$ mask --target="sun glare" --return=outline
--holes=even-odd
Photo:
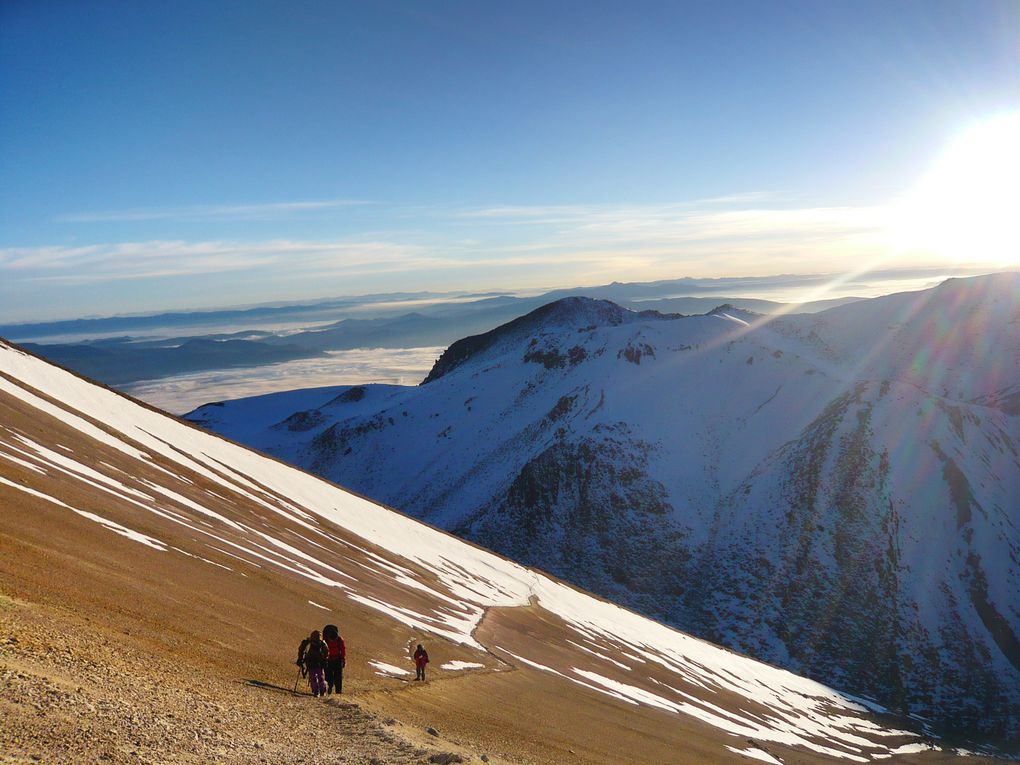
[[[897,216],[898,239],[902,250],[938,256],[956,263],[977,263],[1004,266],[1020,264],[1020,112],[985,121],[965,132],[950,145],[944,154],[904,202]]]

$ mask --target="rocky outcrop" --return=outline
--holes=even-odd
[[[572,330],[591,330],[599,327],[614,326],[637,320],[666,320],[680,318],[675,314],[661,314],[655,311],[633,312],[609,301],[578,297],[567,297],[540,307],[522,317],[509,322],[486,333],[465,338],[454,343],[446,349],[424,380],[423,385],[439,379],[460,365],[491,348],[501,341],[510,340],[542,332],[566,328]],[[574,357],[544,356],[538,351],[534,357],[527,360],[560,367],[570,358],[576,358],[577,350]]]
[[[648,475],[648,459],[652,446],[637,439],[624,423],[595,427],[591,436],[572,441],[561,438],[526,463],[505,492],[452,530],[456,533],[528,565],[565,574],[597,594],[635,606],[649,614],[668,621],[677,619],[674,607],[689,586],[687,531],[677,520],[665,486]]]

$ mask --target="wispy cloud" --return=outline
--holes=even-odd
[[[394,229],[360,233],[341,240],[154,240],[103,244],[0,248],[0,281],[6,282],[7,292],[53,287],[179,279],[214,274],[237,295],[258,285],[262,295],[274,290],[291,295],[320,292],[327,284],[346,292],[366,288],[373,290],[515,288],[588,285],[622,279],[634,281],[681,277],[758,276],[780,273],[843,273],[862,263],[877,267],[939,262],[897,252],[890,236],[892,207],[792,206],[774,194],[752,193],[665,204],[511,206],[476,208],[381,208],[372,221],[388,220]],[[334,200],[186,209],[193,215],[269,215],[355,204],[349,201]],[[111,216],[175,215],[182,211],[107,212]]]
[[[776,201],[779,196],[770,192],[746,192],[737,194],[658,204],[612,205],[607,204],[577,205],[509,205],[466,208],[455,212],[456,216],[469,219],[499,220],[518,223],[540,223],[555,220],[577,221],[607,216],[612,217],[623,215],[670,215],[689,214],[695,211],[729,205],[750,205],[769,200]]]
[[[187,221],[192,220],[222,220],[226,221],[249,220],[274,220],[311,212],[371,204],[363,200],[313,200],[256,204],[208,205],[177,207],[137,208],[118,210],[69,213],[58,216],[55,220],[62,223],[88,223],[141,222],[163,220]]]
[[[754,208],[727,210],[692,210],[688,211],[636,210],[612,211],[580,222],[563,235],[589,244],[626,243],[655,243],[668,244],[724,242],[728,241],[766,246],[776,239],[792,246],[816,243],[819,239],[835,243],[859,236],[885,235],[887,214],[884,208],[827,207],[790,209]]]
[[[261,242],[200,241],[153,241],[72,247],[0,248],[0,271],[27,281],[73,284],[151,279],[240,271],[277,270],[281,276],[327,274],[364,269],[382,269],[419,260],[421,250],[417,246],[378,241],[356,242],[320,242],[274,240]]]
[[[453,218],[485,231],[508,231],[502,255],[527,254],[532,258],[569,259],[598,261],[628,278],[658,278],[678,273],[705,276],[773,273],[784,270],[806,270],[839,270],[840,259],[890,255],[890,209],[882,206],[858,207],[782,207],[773,195],[754,193],[669,204],[473,208],[455,212]]]

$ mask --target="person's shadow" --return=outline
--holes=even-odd
[[[276,685],[259,680],[252,679],[248,679],[243,681],[245,685],[249,686],[277,692],[282,692],[291,695],[311,695],[303,690],[296,690]]]

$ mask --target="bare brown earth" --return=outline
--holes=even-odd
[[[187,666],[164,653],[155,655],[146,642],[52,609],[5,598],[2,605],[6,643],[0,649],[3,695],[0,708],[4,721],[0,735],[3,762],[197,763],[202,762],[259,763],[422,762],[427,751],[399,736],[355,704],[335,698],[323,702],[271,688],[258,689],[199,666]]]
[[[0,763],[427,763],[455,753],[468,763],[729,763],[757,761],[727,750],[725,745],[764,749],[787,763],[847,762],[788,747],[738,739],[691,717],[625,703],[516,662],[510,652],[556,667],[589,667],[611,673],[600,661],[565,647],[571,634],[557,617],[538,606],[489,610],[474,634],[485,652],[421,633],[324,585],[252,556],[255,547],[231,548],[171,523],[42,460],[17,451],[25,465],[0,458],[0,477],[164,541],[170,550],[153,550],[27,491],[0,483]],[[435,596],[399,584],[380,561],[411,569],[420,582],[442,589],[434,575],[321,518],[315,519],[316,542],[296,522],[157,455],[149,462],[133,458],[0,391],[0,446],[11,452],[27,438],[124,484],[147,491],[173,473],[173,490],[251,528],[268,531],[357,581],[358,593],[422,613],[436,612]],[[299,640],[327,620],[339,624],[350,649],[343,696],[314,700],[300,684],[293,661]],[[379,675],[370,660],[410,668],[409,647],[423,641],[431,653],[430,679],[425,685]],[[221,539],[243,541],[241,532],[204,519],[183,501],[159,497],[160,508],[211,528]],[[928,752],[883,761],[938,763],[956,758]],[[483,664],[485,669],[453,672],[439,666],[453,659]],[[645,683],[661,672],[663,681],[680,684],[676,674],[649,669]],[[748,706],[746,700],[713,696],[715,704]],[[287,502],[265,490],[266,501]]]

